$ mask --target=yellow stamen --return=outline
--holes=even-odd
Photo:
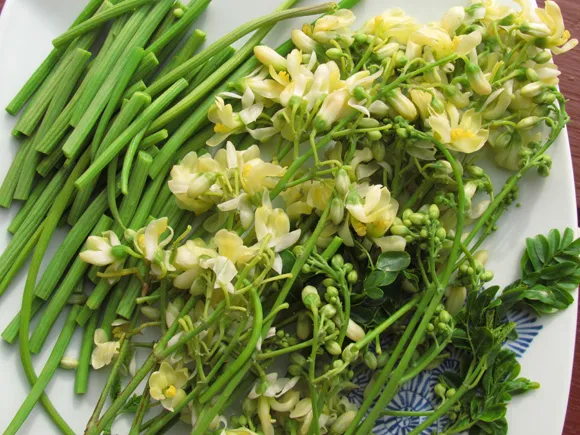
[[[226,126],[223,124],[219,123],[214,126],[214,132],[219,133],[229,133],[230,131],[230,129]]]
[[[351,223],[353,227],[353,228],[358,235],[362,237],[366,236],[367,232],[367,227],[361,222],[354,218],[351,218]]]
[[[469,139],[475,137],[475,133],[469,130],[467,130],[460,128],[456,128],[451,130],[451,137],[452,141],[455,141],[463,139]]]
[[[177,392],[177,389],[172,385],[166,389],[165,394],[164,392],[165,397],[170,398],[170,399],[176,396]]]

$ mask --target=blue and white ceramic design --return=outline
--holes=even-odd
[[[398,394],[389,405],[387,409],[391,411],[409,411],[420,413],[434,409],[441,403],[433,391],[440,375],[446,372],[459,372],[459,361],[456,356],[452,356],[435,369],[424,372],[402,387]],[[521,357],[531,345],[533,340],[543,327],[535,316],[529,312],[519,311],[513,311],[508,314],[508,320],[516,323],[515,329],[518,335],[517,339],[506,341],[505,346],[516,353],[517,357]],[[373,431],[374,435],[406,435],[423,422],[426,417],[421,415],[400,417],[386,415],[379,419]],[[358,376],[354,381],[360,388],[351,392],[348,399],[359,405],[363,402],[364,389],[370,380],[370,371]],[[449,422],[443,417],[421,435],[429,435],[441,431]]]

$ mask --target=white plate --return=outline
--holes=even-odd
[[[565,416],[572,368],[577,308],[574,304],[565,313],[530,324],[520,320],[521,341],[515,345],[519,351],[526,351],[521,360],[524,375],[541,383],[541,389],[516,400],[509,406],[510,435],[555,435],[561,433]],[[488,240],[487,247],[490,251],[490,268],[495,271],[496,284],[507,284],[517,277],[519,260],[525,237],[547,232],[552,228],[576,227],[576,209],[571,159],[567,135],[563,133],[551,151],[554,163],[552,174],[547,180],[530,174],[522,185],[520,200],[524,206],[509,211],[500,222],[500,231]],[[0,19],[0,106],[4,107],[51,49],[51,40],[67,28],[88,0],[8,0]],[[197,25],[208,32],[210,42],[230,30],[252,18],[272,11],[281,0],[214,0]],[[104,381],[102,375],[92,375],[89,395],[77,398],[73,393],[73,373],[59,372],[47,389],[47,393],[75,431],[81,435]],[[21,367],[17,347],[0,343],[0,430],[6,427],[28,393],[29,388]],[[385,7],[401,7],[424,23],[437,18],[449,7],[466,2],[462,0],[362,0],[355,12],[361,20],[380,13]],[[17,142],[10,134],[15,120],[3,111],[0,115],[0,142],[3,148],[0,164],[0,178],[4,176],[17,150]],[[22,273],[2,299],[0,307],[0,329],[4,328],[19,308],[24,279]],[[23,427],[20,433],[48,435],[58,432],[41,409],[35,409]],[[6,229],[15,212],[15,208],[0,212],[0,249],[9,241]],[[291,24],[278,25],[269,43],[278,44],[288,37]],[[80,339],[78,332],[67,353],[75,357]],[[38,371],[48,356],[47,351],[34,360]],[[128,430],[120,424],[113,433],[125,434]],[[495,180],[499,183],[507,175],[497,171]],[[307,0],[300,4],[316,4],[314,0]],[[56,338],[53,333],[48,344]]]

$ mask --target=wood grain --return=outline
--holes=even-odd
[[[579,203],[580,193],[580,87],[580,47],[556,58],[556,62],[562,72],[560,84],[562,91],[569,101],[567,109],[571,117],[571,122],[568,126],[575,176],[576,194],[577,203]],[[580,316],[577,326],[575,361],[566,420],[563,435],[580,435]],[[580,38],[580,8],[577,0],[556,0],[562,10],[566,25],[574,37]],[[537,2],[543,4],[544,0],[540,0]]]
[[[580,203],[580,88],[580,48],[579,48],[557,58],[557,63],[562,71],[561,82],[561,89],[569,100],[568,111],[572,119],[568,129],[574,166],[577,204]],[[577,326],[575,362],[566,420],[563,435],[580,435],[580,315]],[[575,37],[580,37],[580,8],[577,0],[558,0],[566,21],[567,27]],[[4,6],[5,0],[0,0],[0,12]],[[545,435],[556,435],[554,434],[541,434]],[[538,1],[543,4],[543,0]]]

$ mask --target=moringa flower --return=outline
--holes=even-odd
[[[168,411],[173,412],[175,407],[179,405],[186,398],[186,394],[183,388],[187,383],[189,376],[188,370],[186,368],[175,370],[171,365],[166,362],[162,362],[158,371],[153,372],[149,380],[149,390],[151,397],[155,400],[160,401],[163,407]]]
[[[399,205],[397,201],[392,198],[388,189],[380,185],[374,185],[362,184],[351,190],[346,200],[346,208],[349,212],[354,230],[359,236],[363,237],[367,235],[373,238],[382,237],[391,226],[396,216]]]
[[[216,96],[214,105],[210,109],[208,112],[208,117],[211,122],[215,124],[214,130],[215,134],[207,141],[207,145],[212,146],[217,146],[229,137],[230,135],[242,132],[244,129],[245,125],[239,113],[234,112],[232,104],[226,104],[221,96]]]
[[[142,254],[144,258],[153,263],[154,262],[159,251],[169,244],[173,238],[173,229],[168,226],[168,219],[166,217],[151,221],[146,227],[141,229],[135,234],[134,241],[134,245],[137,251]],[[159,238],[168,231],[170,233],[162,240]]]
[[[208,210],[214,205],[214,201],[203,196],[209,190],[219,191],[219,187],[215,183],[217,178],[217,174],[225,171],[226,167],[208,154],[198,157],[197,153],[193,152],[185,156],[180,164],[173,166],[171,173],[171,178],[168,183],[168,187],[175,196],[179,207],[188,210],[193,211],[198,215]]]
[[[263,45],[259,45],[254,48],[254,54],[257,59],[264,65],[268,67],[272,66],[277,71],[281,71],[286,70],[287,66],[287,62],[285,58],[279,54],[273,49],[267,46]]]
[[[233,262],[228,258],[221,255],[213,258],[201,260],[200,265],[202,268],[212,270],[216,276],[214,286],[215,289],[221,288],[221,289],[230,293],[234,293],[234,288],[232,281],[237,275],[238,271]]]
[[[86,246],[86,250],[82,251],[78,256],[85,262],[97,266],[106,266],[118,263],[124,259],[118,257],[115,253],[114,247],[122,245],[117,235],[111,231],[106,231],[100,236],[91,236],[87,239]]]
[[[242,238],[235,232],[223,229],[218,231],[214,237],[214,241],[217,247],[219,254],[229,259],[233,264],[245,264],[253,258],[256,252],[256,248],[250,248],[245,246]]]
[[[428,122],[432,129],[435,138],[445,144],[449,149],[469,154],[477,151],[482,148],[488,139],[489,133],[488,129],[482,129],[482,115],[473,109],[469,109],[461,114],[455,107],[447,104],[447,114],[440,114],[434,113],[428,118]]]
[[[258,244],[265,242],[269,248],[273,249],[276,254],[273,269],[281,274],[282,266],[282,259],[278,253],[294,245],[299,240],[301,233],[301,229],[290,231],[290,220],[287,214],[281,209],[273,209],[267,192],[265,191],[263,197],[263,201],[262,206],[257,209],[255,215],[255,231]]]
[[[324,44],[328,43],[332,40],[343,41],[349,46],[353,41],[352,32],[349,28],[356,20],[356,18],[352,11],[348,9],[342,9],[332,14],[327,15],[318,19],[315,23],[312,29],[312,35],[310,35],[313,39]]]
[[[420,27],[411,37],[411,41],[422,46],[427,46],[432,49],[436,59],[440,59],[455,53],[459,56],[465,56],[482,42],[482,35],[480,31],[475,31],[469,34],[451,37],[447,30],[434,25]]]
[[[307,35],[302,30],[298,29],[294,29],[291,34],[291,38],[294,45],[304,53],[311,53],[315,51],[317,47],[318,43],[311,38]]]
[[[540,45],[549,49],[556,54],[562,54],[574,48],[578,43],[578,39],[572,39],[569,31],[565,29],[562,13],[560,8],[553,0],[546,0],[544,9],[538,7],[535,11],[536,17],[530,17],[533,21],[527,24],[527,28],[522,30],[522,38],[531,40],[533,36],[540,38]],[[535,20],[537,16],[540,22]]]
[[[419,26],[412,17],[406,14],[404,10],[400,8],[393,8],[387,10],[380,15],[370,19],[365,24],[362,29],[363,32],[374,35],[385,41],[392,41],[406,45],[411,35],[417,30]]]
[[[264,397],[279,398],[294,387],[298,382],[300,378],[299,377],[287,378],[278,378],[278,374],[274,372],[266,375],[265,382],[267,384],[266,388],[263,392],[259,392],[259,388],[263,386],[261,379],[255,382],[248,396],[249,399],[256,399],[263,396]]]
[[[109,341],[106,332],[102,329],[96,329],[94,335],[94,341],[95,347],[91,356],[91,365],[96,370],[100,369],[110,364],[119,353],[120,343],[117,341]]]
[[[278,182],[278,179],[283,176],[286,171],[284,167],[272,163],[266,162],[259,158],[255,158],[247,162],[245,162],[240,172],[240,181],[245,192],[250,195],[253,195],[267,189],[269,190],[275,187]]]

